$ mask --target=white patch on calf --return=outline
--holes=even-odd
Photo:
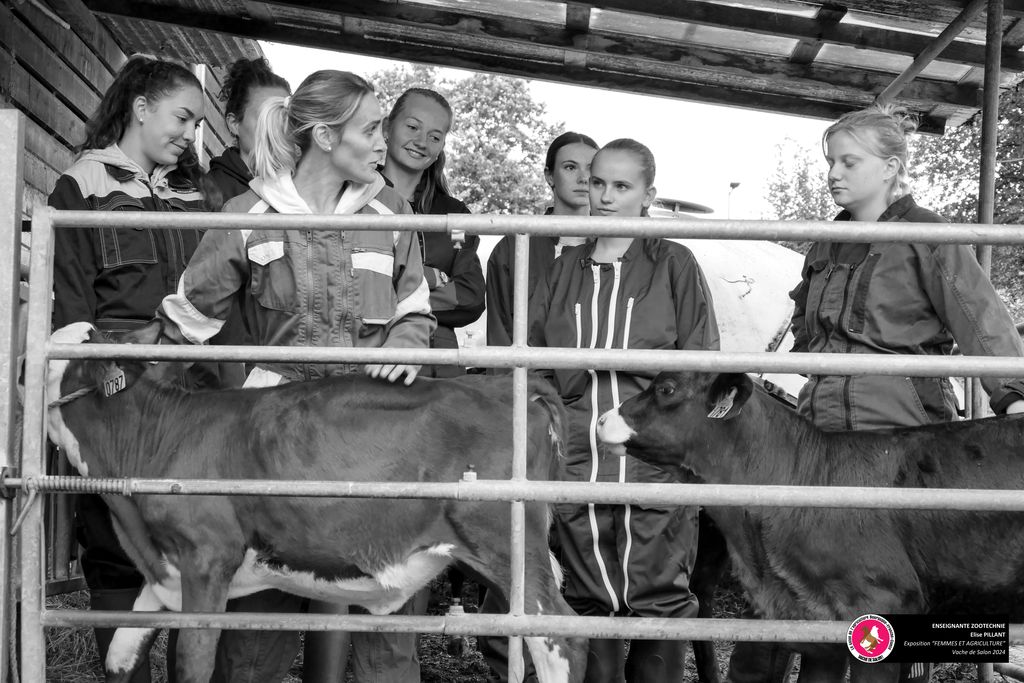
[[[600,440],[608,444],[623,444],[637,434],[623,419],[617,407],[604,413],[598,420],[597,435]]]
[[[562,584],[564,580],[564,572],[554,553],[549,550],[549,559],[551,563],[553,576],[556,583],[556,587],[560,593],[561,591]]]
[[[105,665],[108,672],[117,673],[124,673],[130,671],[136,664],[143,654],[142,650],[156,629],[150,628],[138,628],[118,627],[112,639],[107,654]],[[143,587],[133,605],[133,611],[162,611],[165,605],[158,597],[151,585],[147,583]]]
[[[555,683],[570,683],[570,669],[569,660],[563,651],[564,645],[557,644],[552,638],[542,637],[525,637],[524,639],[531,655],[538,680]]]
[[[88,466],[81,458],[78,440],[66,425],[59,408],[49,408],[48,413],[48,436],[64,453],[69,462],[83,476],[88,476]],[[64,375],[70,362],[68,359],[56,359],[48,361],[45,398],[47,406],[62,397],[61,388]],[[84,322],[77,322],[59,329],[51,335],[51,342],[68,344],[83,343],[88,339],[93,326]]]
[[[386,614],[401,606],[413,594],[427,583],[449,564],[454,545],[445,543],[436,545],[410,555],[404,563],[387,566],[373,576],[384,589],[397,592],[395,599],[397,603],[390,609],[382,609],[376,612],[373,608],[367,607],[372,614]]]

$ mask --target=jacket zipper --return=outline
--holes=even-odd
[[[850,291],[857,264],[850,264],[846,282],[841,306],[837,322],[837,326],[839,330],[845,330],[844,315],[849,318],[849,312],[847,309]],[[843,395],[844,425],[847,430],[852,430],[852,378],[848,376],[844,376],[843,383]],[[852,346],[847,336],[847,341],[843,353],[849,353]]]
[[[619,612],[619,601],[610,578],[601,553],[600,535],[597,523],[595,505],[590,503],[587,507],[593,545],[593,554],[601,576],[603,585],[609,596],[613,612]],[[600,277],[599,266],[592,266],[593,286],[591,305],[591,335],[589,348],[596,348],[597,338],[597,327],[598,301],[600,293]],[[589,437],[592,460],[592,467],[590,481],[595,483],[598,473],[598,456],[595,431],[597,419],[593,417]],[[598,399],[598,375],[593,369],[587,369],[592,381],[591,392],[592,411],[596,410]],[[577,303],[576,308],[578,319],[582,318],[581,304]],[[578,337],[582,342],[582,334],[578,331]]]
[[[308,346],[312,345],[312,331],[315,325],[315,321],[313,321],[313,283],[312,270],[311,266],[313,262],[313,247],[312,243],[313,235],[313,231],[306,230],[307,242],[307,257],[305,267],[307,284],[306,289],[307,307],[306,324],[307,328],[305,332],[306,337],[305,344]],[[309,364],[304,363],[302,366],[302,374],[306,380],[312,379]]]

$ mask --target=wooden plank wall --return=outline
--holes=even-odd
[[[28,119],[25,155],[25,182],[23,207],[26,217],[31,215],[32,207],[45,201],[57,178],[73,162],[73,149],[84,140],[86,122],[127,57],[106,28],[79,0],[50,0],[49,4],[72,28],[68,31],[29,2],[0,4],[0,108],[18,108]],[[221,70],[206,69],[206,121],[204,125],[204,164],[233,142],[223,116],[223,104],[219,99]]]

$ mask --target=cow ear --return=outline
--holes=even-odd
[[[714,419],[731,419],[739,415],[742,409],[752,392],[752,383],[749,377],[744,373],[719,374],[711,384],[707,394],[706,405],[708,411],[708,417]]]

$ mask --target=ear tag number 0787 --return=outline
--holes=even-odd
[[[104,397],[109,397],[121,391],[126,388],[126,378],[123,370],[116,367],[108,372],[104,378],[102,387]]]
[[[732,387],[727,393],[720,397],[716,404],[709,413],[707,417],[714,419],[721,419],[725,417],[733,407],[735,398],[737,394],[737,387]]]

